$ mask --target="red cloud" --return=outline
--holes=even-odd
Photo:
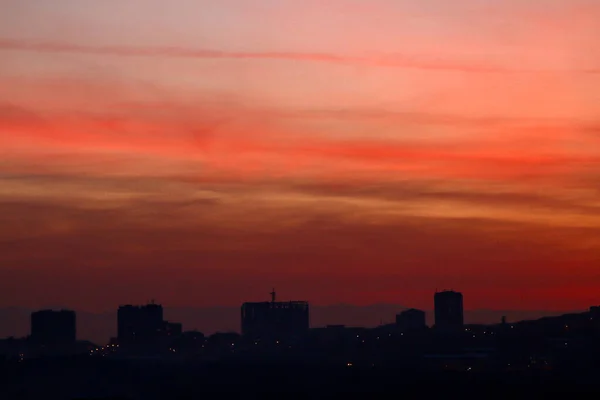
[[[27,119],[24,112],[17,118],[5,117],[3,123],[6,134],[0,137],[0,152],[10,156],[16,148],[29,159],[35,154],[87,154],[87,157],[106,156],[107,152],[133,157],[141,156],[183,163],[201,162],[206,171],[234,173],[257,179],[272,177],[274,170],[278,177],[310,175],[315,177],[359,172],[382,178],[400,173],[406,176],[441,178],[445,177],[514,179],[526,176],[551,176],[578,172],[600,163],[600,156],[596,153],[583,153],[561,147],[561,143],[543,147],[534,145],[544,141],[542,133],[546,135],[546,141],[551,144],[554,136],[562,138],[569,133],[567,128],[537,130],[530,128],[519,130],[514,127],[510,138],[518,138],[518,142],[494,139],[483,133],[478,138],[465,138],[446,143],[427,141],[335,140],[322,136],[299,136],[288,132],[285,124],[266,124],[243,110],[228,109],[221,122],[208,114],[179,119],[160,119],[136,116],[104,117],[86,115],[72,116],[51,116]],[[239,122],[228,124],[228,118],[235,119],[238,112]]]

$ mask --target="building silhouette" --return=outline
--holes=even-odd
[[[68,310],[62,310],[58,311],[50,310],[43,310],[31,313],[31,331],[30,338],[32,342],[40,345],[49,346],[71,345],[76,343],[76,315],[74,311]]]
[[[125,305],[119,307],[117,319],[118,331],[117,338],[120,343],[138,343],[150,341],[158,338],[165,327],[165,322],[163,319],[163,309],[161,305],[152,303],[143,306]]]
[[[141,355],[154,355],[163,353],[167,351],[173,351],[175,346],[179,341],[183,332],[182,324],[167,321],[163,319],[163,307],[159,304],[151,303],[144,305],[128,305],[120,306],[118,312],[118,335],[116,340],[113,339],[111,344],[119,345],[121,349],[127,353]]]
[[[176,337],[182,335],[183,331],[183,328],[181,323],[176,323],[167,321],[163,321],[163,331],[165,336],[170,337]]]
[[[316,371],[315,377],[328,384],[332,375],[326,373],[331,367],[333,376],[359,377],[363,370],[378,375],[409,376],[409,381],[428,379],[446,371],[464,372],[465,384],[471,385],[474,376],[483,377],[488,376],[495,381],[498,374],[509,373],[510,379],[520,376],[553,380],[561,374],[568,374],[568,382],[594,385],[597,380],[600,351],[600,306],[591,306],[589,311],[508,323],[505,317],[493,324],[463,324],[463,294],[452,291],[436,292],[434,297],[436,325],[442,332],[426,328],[425,312],[415,309],[407,309],[396,316],[396,322],[372,328],[333,325],[309,330],[309,306],[307,302],[277,302],[273,289],[270,302],[246,303],[242,306],[242,327],[245,337],[236,332],[218,332],[206,337],[199,331],[183,332],[181,324],[163,320],[163,307],[153,303],[140,306],[127,305],[119,308],[118,319],[120,340],[114,337],[106,346],[76,341],[75,312],[66,310],[59,311],[43,310],[31,314],[31,333],[29,337],[0,339],[0,364],[13,380],[13,371],[37,371],[45,380],[49,373],[54,386],[58,386],[53,368],[57,366],[65,371],[63,385],[91,382],[103,370],[112,372],[104,381],[109,382],[117,377],[126,377],[131,368],[148,373],[143,398],[156,391],[159,396],[167,392],[162,385],[166,382],[181,384],[180,377],[189,370],[190,380],[185,389],[202,386],[196,381],[207,374],[210,382],[219,378],[220,385],[227,383],[247,388],[246,384],[231,379],[241,371],[246,382],[264,381],[264,375],[289,384],[283,377],[295,375],[297,370]],[[81,368],[89,368],[89,376],[72,378]],[[112,358],[109,364],[87,358]],[[41,358],[52,359],[47,363],[29,362]],[[20,386],[30,386],[31,379],[22,379]],[[222,378],[212,373],[213,367],[222,372]],[[76,393],[63,398],[80,398],[82,393]],[[44,388],[33,397],[44,397]],[[299,383],[305,385],[306,379],[298,379]],[[378,377],[377,388],[382,386]]]
[[[435,327],[438,329],[458,329],[462,328],[464,324],[463,301],[463,297],[462,293],[453,291],[443,291],[441,292],[436,292],[434,296],[435,322]]]
[[[396,327],[402,330],[409,331],[419,330],[426,328],[426,314],[424,311],[415,309],[408,309],[396,315]]]
[[[270,302],[264,302],[244,303],[241,308],[241,325],[242,335],[246,337],[258,338],[279,337],[291,337],[304,334],[309,330],[309,304],[305,301],[299,301],[277,302],[275,290],[273,289]]]

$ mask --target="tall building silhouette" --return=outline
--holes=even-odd
[[[289,337],[305,333],[309,328],[309,304],[305,301],[299,301],[277,302],[275,290],[273,289],[270,302],[264,302],[244,303],[241,308],[241,325],[242,335],[255,338],[268,337]]]
[[[43,310],[31,313],[31,330],[30,339],[35,343],[49,346],[74,344],[76,341],[76,315],[74,311],[68,310],[52,311],[54,310]]]
[[[118,340],[122,343],[143,342],[157,338],[164,329],[163,312],[162,305],[152,303],[141,306],[128,305],[120,306],[118,310]]]
[[[464,324],[463,303],[463,297],[462,293],[453,291],[443,291],[441,292],[436,292],[434,296],[435,320],[435,327],[441,329],[453,329],[462,328]]]

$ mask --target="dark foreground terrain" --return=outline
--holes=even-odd
[[[2,380],[0,399],[60,399],[93,398],[149,399],[208,398],[313,398],[433,398],[430,396],[446,396],[450,398],[538,398],[553,396],[580,398],[600,394],[599,370],[568,368],[559,371],[461,372],[362,367],[286,364],[244,364],[238,363],[202,365],[165,363],[146,360],[131,361],[87,358],[86,359],[34,360],[21,363],[5,363],[2,367]]]

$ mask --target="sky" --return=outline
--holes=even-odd
[[[235,305],[267,299],[273,286],[282,300],[301,299],[318,305],[391,303],[431,310],[434,290],[453,289],[464,292],[465,308],[581,310],[600,302],[600,5],[597,0],[329,0],[174,0],[168,4],[161,0],[1,0],[0,29],[0,307],[42,307],[58,305],[88,310],[108,310],[125,303],[141,304],[152,298],[170,307]]]

